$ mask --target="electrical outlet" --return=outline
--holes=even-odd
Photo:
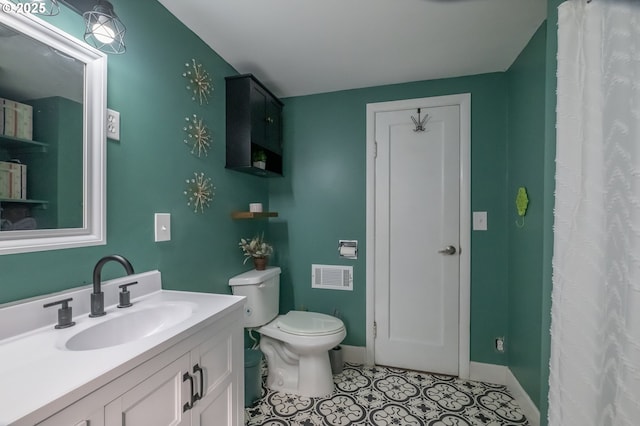
[[[495,347],[496,351],[500,353],[504,353],[505,352],[504,341],[504,337],[497,337],[495,340]]]
[[[120,113],[111,109],[107,109],[107,136],[108,138],[116,141],[120,141]]]

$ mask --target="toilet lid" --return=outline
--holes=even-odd
[[[326,335],[335,333],[340,331],[344,326],[343,322],[339,319],[328,315],[318,313],[302,311],[291,311],[285,315],[279,317],[277,325],[280,330],[287,333],[298,335]]]

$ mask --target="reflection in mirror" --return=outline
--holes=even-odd
[[[100,244],[104,244],[104,132],[106,80],[106,59],[105,55],[38,19],[28,15],[0,13],[0,254]]]
[[[82,228],[82,147],[82,113],[84,70],[84,63],[64,54],[41,42],[11,29],[4,25],[0,25],[0,58],[12,58],[0,66],[0,100],[3,104],[3,131],[0,137],[0,201],[2,205],[2,231],[16,230]]]

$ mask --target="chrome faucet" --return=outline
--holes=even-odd
[[[91,295],[91,310],[90,317],[97,317],[105,315],[104,306],[104,294],[101,290],[101,272],[104,265],[110,261],[115,261],[121,264],[129,275],[135,274],[133,268],[130,262],[122,256],[118,255],[109,255],[100,259],[95,266],[93,272],[93,291]]]

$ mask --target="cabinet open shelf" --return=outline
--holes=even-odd
[[[278,212],[256,212],[236,211],[231,214],[232,219],[257,219],[274,217],[278,217]]]
[[[45,200],[25,199],[14,199],[0,198],[0,204],[5,203],[20,203],[38,205],[45,209],[46,209],[49,202]]]
[[[282,177],[282,173],[275,172],[271,170],[265,169],[260,168],[249,165],[245,166],[239,166],[232,169],[234,170],[251,174],[262,177]]]
[[[37,151],[46,152],[49,145],[46,143],[32,140],[17,138],[1,135],[0,136],[0,148],[5,148],[15,152],[16,151]]]

